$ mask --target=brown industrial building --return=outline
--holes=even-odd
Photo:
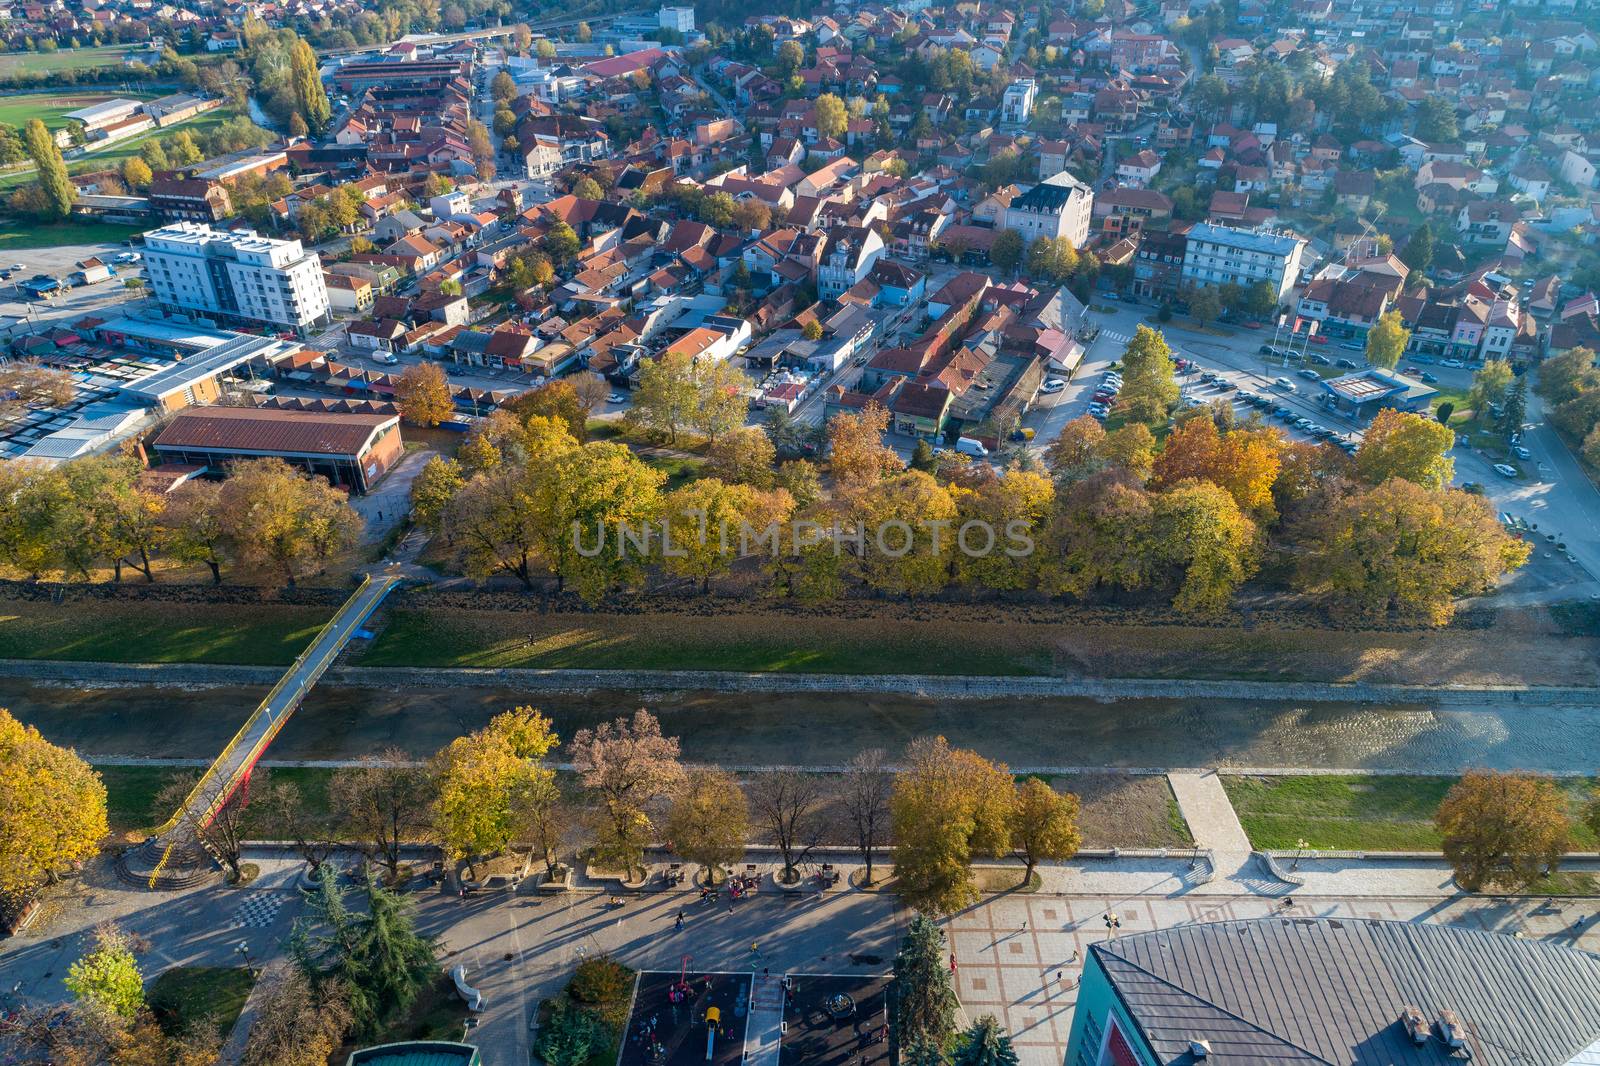
[[[152,445],[162,462],[202,465],[220,473],[233,463],[251,458],[277,457],[357,493],[365,493],[404,453],[397,414],[346,414],[261,408],[199,407],[181,411],[158,435]]]

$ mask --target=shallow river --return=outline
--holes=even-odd
[[[593,693],[532,698],[512,690],[448,688],[395,691],[320,686],[286,726],[267,757],[282,760],[348,758],[394,746],[421,757],[503,709],[530,701],[553,718],[561,735],[644,705],[661,716],[665,730],[682,738],[685,759],[734,765],[838,765],[863,747],[880,746],[893,752],[914,736],[937,733],[1018,767],[1179,766],[1326,767],[1448,772],[1475,766],[1592,773],[1600,761],[1600,707],[1506,708],[1487,711],[1272,701],[1131,700],[1112,704],[1079,699],[939,700],[906,696]],[[85,690],[0,678],[0,703],[56,741],[73,745],[88,757],[208,758],[225,743],[263,693],[258,689],[133,687]]]

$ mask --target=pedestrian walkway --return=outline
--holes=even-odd
[[[745,1061],[762,1066],[778,1066],[782,1047],[785,993],[781,976],[757,974],[754,980],[747,1031]]]
[[[1197,772],[1169,772],[1168,781],[1180,810],[1198,847],[1211,852],[1216,879],[1238,880],[1251,862],[1253,849],[1215,771]]]

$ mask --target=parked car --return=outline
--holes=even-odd
[[[1436,376],[1428,372],[1424,372],[1419,375],[1420,380],[1425,383],[1437,383],[1438,379]]]
[[[1421,374],[1420,368],[1415,365],[1407,365],[1404,369],[1404,374],[1415,376]]]
[[[1278,354],[1277,350],[1273,345],[1263,343],[1258,349],[1258,353],[1262,355],[1276,356]]]
[[[1445,359],[1440,362],[1441,366],[1454,369],[1460,369],[1465,368],[1465,362],[1458,359]]]
[[[1315,371],[1308,368],[1297,372],[1298,376],[1304,379],[1315,381],[1320,379],[1320,375]]]
[[[611,392],[607,398],[608,402],[614,404],[620,404],[626,402],[626,396],[620,392]]]
[[[1296,392],[1295,387],[1293,382],[1287,377],[1280,376],[1273,379],[1273,384],[1279,389],[1290,392]]]
[[[1341,358],[1336,361],[1335,365],[1340,368],[1347,369],[1355,369],[1359,367],[1355,361],[1348,358]]]
[[[1526,461],[1532,460],[1532,454],[1530,450],[1524,446],[1519,445],[1512,449],[1517,458]]]
[[[1332,365],[1329,358],[1318,353],[1310,353],[1308,357],[1311,362],[1317,365],[1327,366]]]
[[[1346,342],[1341,344],[1340,347],[1346,350],[1355,351],[1364,351],[1366,346],[1361,343],[1360,342]]]
[[[973,438],[963,436],[958,438],[955,449],[958,453],[976,458],[985,458],[989,453],[988,449],[979,441]]]
[[[1039,390],[1041,394],[1047,395],[1051,395],[1059,393],[1063,391],[1065,387],[1065,383],[1061,381],[1058,380],[1054,381],[1047,381],[1042,384]]]
[[[1511,479],[1516,479],[1519,475],[1518,469],[1508,464],[1495,464],[1493,468],[1497,473],[1506,478]]]

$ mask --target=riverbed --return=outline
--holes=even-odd
[[[551,717],[562,736],[643,706],[660,716],[665,732],[680,737],[686,760],[732,766],[837,766],[868,746],[895,753],[914,737],[935,733],[1018,768],[1166,767],[1340,768],[1443,773],[1480,766],[1591,774],[1600,744],[1600,707],[1576,706],[1443,709],[1413,704],[1391,706],[1274,700],[1207,700],[1023,698],[948,700],[909,695],[590,692],[586,694],[533,694],[500,688],[353,688],[325,684],[315,689],[272,745],[271,760],[338,760],[393,749],[422,758],[506,708],[530,703]],[[81,687],[0,677],[0,704],[56,742],[71,745],[88,758],[208,759],[224,745],[264,693],[255,687]]]

